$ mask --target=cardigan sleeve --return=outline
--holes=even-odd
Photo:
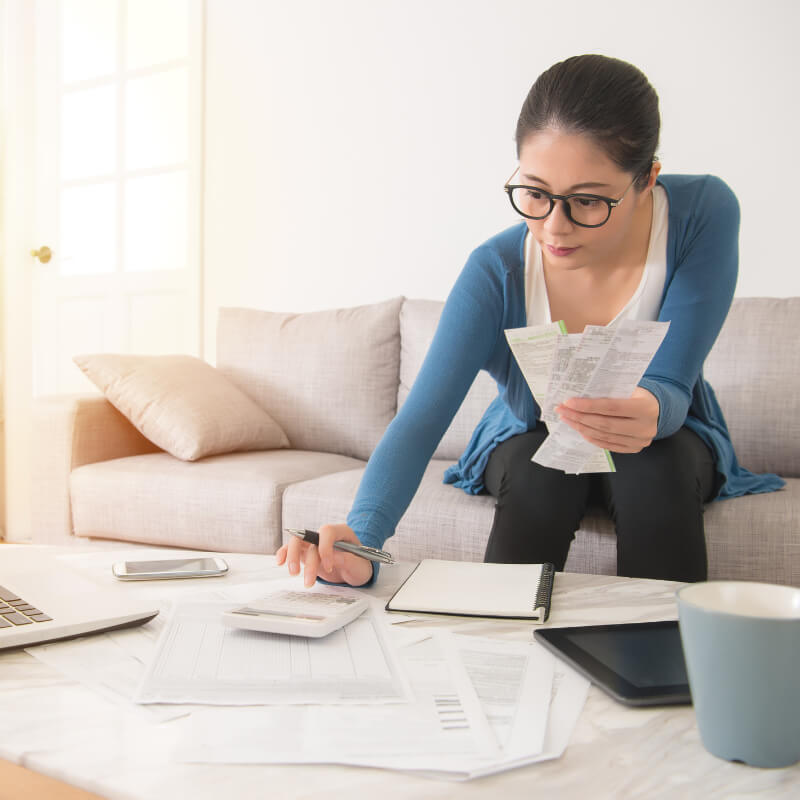
[[[364,544],[380,548],[393,532],[416,492],[428,462],[462,402],[479,370],[486,365],[502,332],[503,292],[499,254],[490,247],[482,246],[471,255],[445,303],[434,338],[405,403],[388,427],[369,460],[347,522]]]
[[[690,179],[700,184],[699,192],[687,186],[676,186],[670,195],[670,243],[667,260],[674,259],[675,266],[665,288],[658,320],[670,320],[669,331],[639,385],[653,393],[659,403],[659,418],[656,438],[664,438],[676,432],[685,422],[692,398],[693,389],[701,373],[704,362],[718,335],[732,302],[738,271],[739,206],[735,195],[724,182],[712,175]],[[673,206],[684,207],[677,193],[688,189],[693,200],[685,206],[686,210],[673,215]]]

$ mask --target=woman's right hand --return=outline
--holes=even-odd
[[[344,583],[354,586],[361,586],[369,581],[373,574],[373,567],[371,562],[352,554],[333,549],[334,542],[340,540],[360,544],[360,540],[349,526],[343,524],[323,525],[319,530],[319,547],[294,537],[276,551],[276,561],[279,566],[286,562],[290,575],[298,575],[302,564],[305,587],[311,587],[318,577],[333,583]]]

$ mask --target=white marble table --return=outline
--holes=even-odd
[[[785,798],[800,796],[800,765],[780,770],[762,770],[719,760],[702,749],[692,708],[679,707],[639,710],[622,707],[593,686],[569,747],[562,758],[459,784],[382,770],[337,766],[229,766],[174,763],[169,754],[174,740],[169,723],[153,723],[134,710],[112,704],[91,690],[58,674],[23,651],[0,655],[0,757],[108,798],[147,800],[190,798],[201,800],[253,798],[377,797],[381,800],[460,797],[513,798],[683,798]],[[550,625],[593,624],[609,621],[640,621],[676,618],[675,583],[565,573],[557,574]],[[125,549],[47,549],[63,555],[103,586],[115,585],[108,565],[126,556]],[[410,624],[441,625],[464,633],[527,641],[532,627],[514,622],[442,619]],[[230,575],[213,581],[245,582],[286,577],[271,556],[227,554]],[[386,598],[411,566],[382,567],[379,582],[370,592]],[[149,583],[149,589],[168,599],[187,589],[188,581]],[[129,557],[147,557],[140,548]]]

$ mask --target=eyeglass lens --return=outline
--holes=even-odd
[[[611,209],[607,201],[595,199],[590,196],[576,195],[566,201],[569,207],[569,215],[575,223],[591,226],[602,225],[610,215]],[[525,216],[536,218],[545,218],[550,212],[553,202],[548,194],[529,187],[517,187],[512,190],[512,202],[517,211]]]

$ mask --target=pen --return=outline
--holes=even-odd
[[[370,561],[386,564],[394,564],[395,562],[391,554],[385,551],[370,547],[356,544],[346,541],[338,540],[333,543],[334,549],[347,552]],[[286,533],[290,534],[317,547],[319,543],[319,535],[317,531],[294,529],[285,529]]]

